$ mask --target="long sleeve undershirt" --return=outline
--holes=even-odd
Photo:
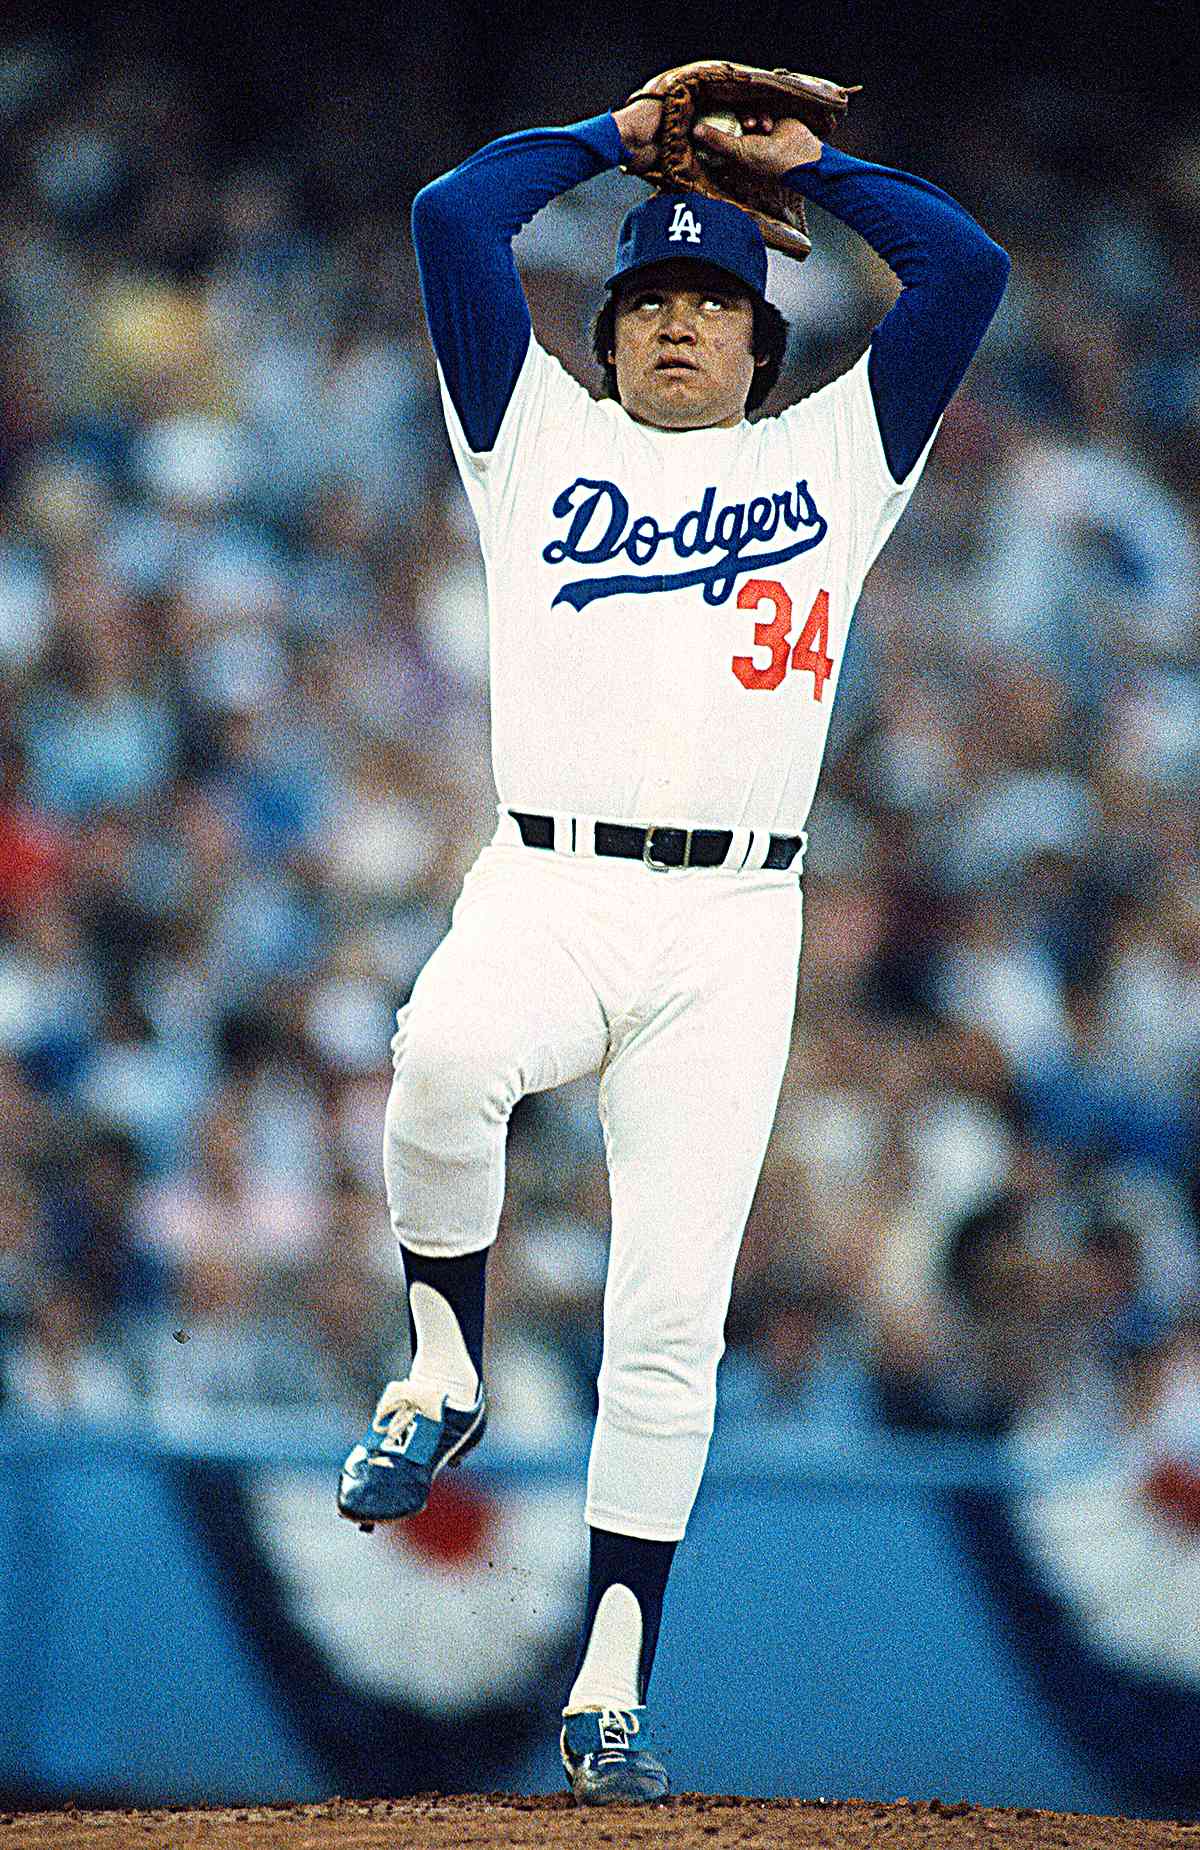
[[[825,145],[819,161],[795,168],[786,183],[854,229],[889,266],[903,284],[899,297],[871,336],[868,373],[885,454],[897,482],[908,474],[966,372],[1001,299],[1010,269],[1010,258],[948,194],[918,177],[857,159]]]
[[[495,141],[419,192],[413,206],[413,235],[431,340],[470,448],[482,453],[492,449],[532,336],[531,320],[512,252],[513,238],[546,202],[626,158],[614,118],[608,113],[567,127],[526,131]],[[825,148],[819,161],[794,169],[786,183],[857,231],[892,268],[902,284],[900,296],[872,335],[868,374],[885,454],[896,481],[908,475],[965,372],[1002,296],[1010,259],[957,203],[929,182]]]

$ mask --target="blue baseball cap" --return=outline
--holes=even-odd
[[[732,275],[755,297],[765,301],[767,274],[766,247],[756,222],[742,209],[724,201],[689,192],[659,192],[630,210],[623,220],[618,236],[614,271],[606,281],[607,290],[628,274],[653,265],[682,258],[711,265]]]

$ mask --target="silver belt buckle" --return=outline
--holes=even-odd
[[[677,870],[674,864],[663,862],[654,858],[652,850],[654,833],[661,832],[673,825],[651,825],[646,832],[642,857],[644,865],[652,871],[669,872]],[[682,861],[678,865],[678,871],[689,867],[693,832],[691,828],[681,831],[684,835],[684,853]]]

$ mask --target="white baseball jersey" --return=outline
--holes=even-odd
[[[532,338],[492,450],[471,451],[443,379],[442,397],[454,455],[479,527],[489,593],[494,774],[502,807],[638,823],[801,832],[816,789],[848,628],[866,574],[909,500],[927,458],[929,443],[903,484],[893,481],[884,455],[864,355],[850,371],[778,416],[734,427],[668,432],[637,423],[615,401],[596,401]]]

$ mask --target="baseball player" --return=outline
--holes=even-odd
[[[589,1585],[576,1672],[565,1703],[560,1752],[579,1803],[657,1801],[669,1791],[645,1707],[669,1570],[705,1468],[732,1273],[774,1116],[790,1040],[800,947],[803,829],[816,785],[852,613],[865,575],[911,496],[940,420],[1002,296],[1009,259],[958,205],[928,182],[833,151],[796,120],[744,116],[741,137],[700,126],[710,151],[774,175],[857,230],[899,275],[902,292],[854,367],[779,415],[748,422],[779,374],[786,327],[765,298],[766,254],[756,222],[736,206],[695,194],[655,193],[626,215],[595,336],[607,395],[594,400],[535,339],[510,245],[546,201],[612,167],[647,168],[661,111],[652,94],[585,122],[505,136],[420,192],[413,207],[414,239],[451,444],[479,530],[488,579],[496,833],[468,875],[450,927],[399,1015],[384,1143],[388,1202],[406,1276],[414,1356],[408,1378],[385,1387],[369,1430],[344,1464],[337,1507],[365,1527],[422,1510],[434,1475],[480,1441],[486,1418],[482,1357],[486,1260],[502,1207],[507,1122],[517,1098],[597,1071],[613,1208],[598,1411],[588,1471]]]

